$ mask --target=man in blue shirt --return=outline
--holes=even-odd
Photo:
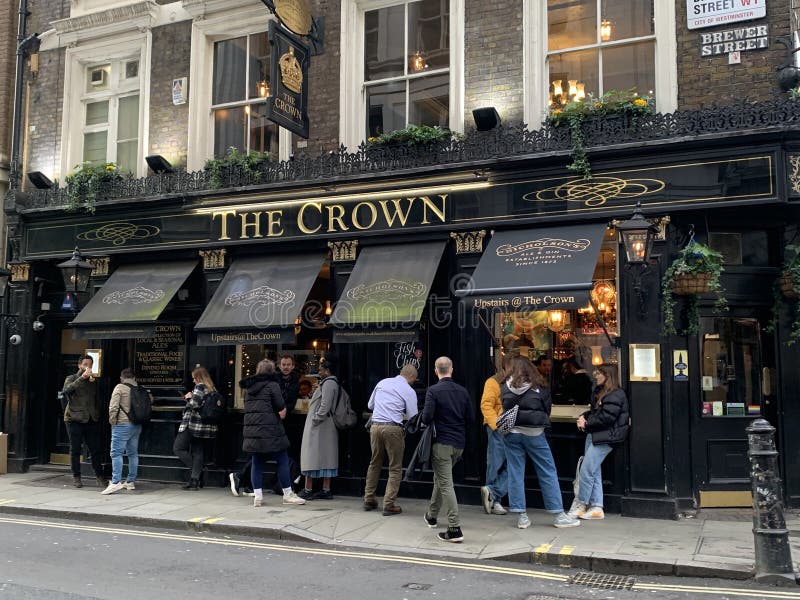
[[[457,500],[453,482],[453,466],[462,456],[466,440],[466,431],[475,419],[472,401],[466,389],[452,380],[453,364],[449,357],[440,357],[435,362],[435,372],[439,381],[428,389],[421,417],[421,421],[427,425],[434,424],[436,437],[431,452],[434,486],[428,511],[424,516],[425,523],[432,528],[437,527],[437,517],[441,509],[446,512],[448,519],[448,530],[437,534],[440,540],[459,543],[464,539],[460,526]]]
[[[368,408],[373,411],[370,437],[372,454],[366,477],[364,501],[364,510],[373,510],[379,507],[375,498],[375,493],[383,464],[383,455],[385,450],[389,460],[389,473],[383,503],[383,516],[390,516],[402,513],[401,507],[395,504],[401,480],[404,449],[404,439],[403,418],[410,419],[418,413],[416,393],[411,386],[417,378],[417,370],[413,365],[405,364],[397,377],[382,379],[376,386],[368,402]]]

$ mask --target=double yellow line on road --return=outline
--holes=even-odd
[[[506,567],[483,562],[479,563],[459,562],[421,557],[371,553],[323,548],[296,547],[279,544],[241,540],[222,539],[198,535],[187,535],[175,533],[142,531],[138,530],[65,523],[41,520],[0,517],[0,523],[46,528],[119,535],[133,537],[173,541],[179,541],[311,555],[335,557],[427,566],[486,573],[509,575],[532,579],[539,579],[564,583],[568,581],[569,575],[536,570]],[[722,595],[754,598],[800,600],[800,592],[793,592],[777,588],[764,588],[756,589],[645,583],[635,583],[632,590],[664,592],[679,592],[718,596]]]

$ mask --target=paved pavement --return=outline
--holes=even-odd
[[[428,505],[422,500],[400,499],[404,514],[385,518],[380,511],[364,512],[359,498],[341,496],[329,501],[317,500],[300,507],[282,506],[280,497],[267,493],[264,506],[255,510],[249,497],[234,498],[226,488],[208,488],[194,492],[181,490],[178,485],[142,482],[137,489],[103,497],[89,478],[82,489],[72,488],[70,475],[48,472],[0,475],[0,513],[35,515],[134,525],[148,525],[174,529],[193,529],[275,539],[298,540],[358,548],[470,559],[496,559],[566,566],[609,573],[714,577],[745,579],[751,575],[753,551],[752,522],[746,510],[701,512],[698,518],[673,521],[627,518],[609,514],[604,521],[582,523],[579,528],[554,529],[551,516],[541,511],[529,511],[534,526],[526,530],[517,530],[514,516],[487,516],[479,506],[462,506],[460,511],[465,539],[462,544],[443,544],[421,519]],[[788,520],[794,561],[800,560],[800,514],[790,514]]]

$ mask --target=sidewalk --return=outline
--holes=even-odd
[[[181,490],[177,485],[142,482],[136,491],[103,496],[88,478],[83,489],[72,488],[70,475],[48,472],[0,475],[0,514],[87,520],[124,525],[138,525],[320,543],[393,552],[475,559],[497,559],[566,566],[609,573],[721,577],[735,579],[748,579],[752,568],[753,548],[752,523],[746,510],[701,512],[701,518],[672,521],[626,518],[610,514],[602,522],[583,522],[579,528],[554,529],[551,516],[539,510],[528,511],[534,525],[528,530],[517,530],[515,516],[488,516],[477,506],[461,506],[462,527],[466,540],[461,544],[450,544],[437,540],[436,531],[425,526],[422,517],[428,505],[424,500],[399,499],[404,514],[385,518],[380,511],[364,512],[359,498],[341,496],[331,501],[313,501],[302,507],[283,507],[280,497],[266,493],[264,506],[254,510],[251,497],[234,498],[227,488],[208,488],[195,492]],[[800,559],[800,515],[792,514],[788,518],[794,561]]]

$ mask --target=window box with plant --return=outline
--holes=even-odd
[[[571,100],[562,107],[552,109],[546,119],[549,124],[556,127],[565,124],[569,125],[572,144],[572,162],[566,168],[577,173],[587,180],[592,178],[591,166],[585,148],[585,123],[591,120],[601,119],[608,120],[621,120],[626,127],[634,126],[639,116],[652,114],[654,103],[652,97],[639,95],[633,89],[623,91],[610,91],[597,98],[590,94],[579,100]]]
[[[723,270],[723,255],[696,241],[692,235],[688,244],[679,252],[678,256],[666,270],[662,285],[664,320],[663,331],[664,335],[675,335],[677,331],[675,320],[676,295],[689,297],[689,304],[687,314],[687,326],[682,333],[686,335],[696,335],[699,330],[699,295],[713,293],[717,297],[714,307],[716,313],[726,309],[727,303],[720,281],[720,277]]]
[[[366,149],[408,147],[428,150],[446,146],[453,137],[453,133],[448,129],[437,126],[425,126],[409,125],[405,128],[393,131],[368,138]]]
[[[90,160],[76,165],[73,172],[69,173],[65,179],[67,194],[69,201],[66,210],[70,212],[83,208],[90,213],[94,213],[97,201],[107,197],[109,184],[119,180],[122,178],[117,165],[113,162],[101,164],[93,164]]]
[[[261,166],[272,161],[272,155],[267,152],[252,151],[245,153],[231,146],[223,158],[217,158],[206,161],[204,168],[209,177],[209,181],[211,189],[219,189],[226,186],[226,182],[231,181],[231,174],[238,172],[237,179],[252,184],[260,183],[263,178]]]

